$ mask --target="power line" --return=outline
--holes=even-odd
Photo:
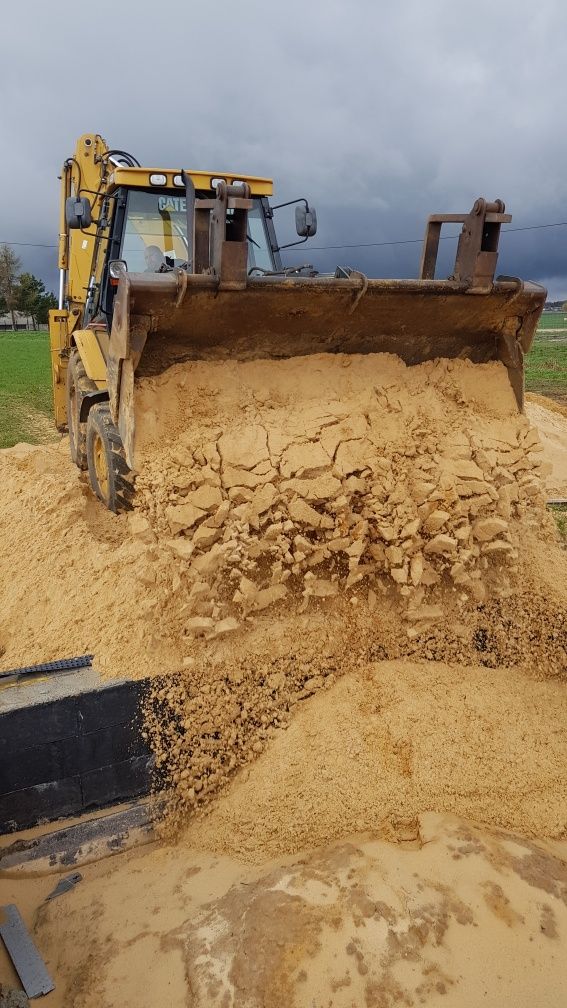
[[[57,245],[50,244],[32,243],[20,242],[0,241],[0,244],[4,245],[13,246],[23,247],[50,248],[57,248]]]
[[[382,242],[362,243],[327,246],[308,246],[308,250],[336,250],[353,248],[376,247],[411,244],[415,243],[422,244],[423,238],[417,239],[397,240]],[[567,222],[552,223],[514,228],[501,228],[501,234],[558,227],[567,226]],[[456,234],[454,235],[444,235],[440,236],[440,240],[452,240],[456,239],[460,236]]]
[[[309,251],[330,250],[337,250],[355,248],[378,247],[413,244],[422,244],[423,238],[397,240],[378,242],[345,244],[328,246],[308,246]],[[560,227],[567,226],[567,221],[536,225],[514,228],[502,228],[502,234]],[[53,248],[54,249],[59,246],[52,244],[17,242],[3,241],[0,240],[0,244],[17,247]],[[454,235],[442,235],[439,240],[455,240],[460,236],[456,234]]]
[[[503,228],[502,231],[505,232],[513,232],[530,230],[541,229],[556,227],[567,226],[567,222],[558,222],[554,223],[539,225],[527,226],[516,228]]]

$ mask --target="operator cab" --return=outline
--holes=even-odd
[[[186,197],[178,192],[173,193],[138,190],[127,191],[123,231],[119,257],[127,264],[128,272],[158,272],[173,268],[186,266],[188,258]],[[266,200],[261,197],[254,197],[252,210],[248,214],[248,269],[256,267],[267,270],[275,270],[277,265],[266,221]],[[160,250],[162,258],[160,263],[153,267],[152,257],[147,254],[147,248]],[[229,215],[227,227],[231,227]]]
[[[187,233],[188,212],[185,182],[193,188],[196,202],[209,205],[223,184],[233,192],[244,185],[248,194],[246,229],[247,249],[247,270],[249,275],[283,274],[280,249],[303,243],[316,232],[316,215],[305,199],[291,200],[280,207],[296,206],[296,231],[302,240],[279,247],[273,223],[273,210],[267,197],[274,191],[271,179],[244,176],[242,181],[231,176],[216,177],[206,172],[177,173],[169,170],[160,171],[113,161],[114,166],[106,193],[102,200],[98,221],[92,220],[90,198],[78,194],[67,199],[66,215],[68,229],[81,232],[81,248],[86,250],[88,243],[83,237],[93,226],[96,231],[88,288],[82,321],[84,327],[96,321],[111,329],[115,294],[120,274],[165,273],[179,268],[192,271]],[[243,240],[240,211],[226,207],[225,234],[227,242]],[[195,272],[207,272],[207,266],[203,265]]]
[[[183,192],[161,189],[119,187],[107,200],[102,212],[108,221],[111,239],[101,243],[100,255],[105,256],[100,275],[100,287],[93,285],[85,310],[85,323],[104,317],[110,331],[117,280],[110,275],[109,264],[120,260],[128,273],[162,273],[178,268],[186,269],[188,261],[187,220],[186,196]],[[248,271],[281,271],[281,264],[269,201],[265,195],[251,195],[252,207],[248,214]],[[211,199],[210,191],[197,189],[196,198]],[[231,210],[227,214],[227,237],[231,230]]]

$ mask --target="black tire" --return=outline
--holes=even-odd
[[[66,392],[67,402],[67,421],[71,459],[82,470],[87,470],[86,435],[86,423],[79,420],[81,404],[85,393],[96,391],[96,384],[89,379],[78,351],[74,350],[69,359],[67,370]]]
[[[109,510],[115,513],[131,510],[134,491],[134,480],[133,475],[126,462],[123,447],[119,433],[111,418],[109,404],[104,402],[93,405],[88,415],[86,426],[86,449],[89,479],[93,491]]]

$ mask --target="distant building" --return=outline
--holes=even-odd
[[[33,323],[31,318],[23,313],[16,311],[14,314],[16,322],[15,328],[12,319],[12,315],[10,312],[0,315],[0,331],[13,331],[14,329],[18,330],[33,330],[36,328]]]

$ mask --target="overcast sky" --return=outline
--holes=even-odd
[[[467,211],[477,196],[504,198],[515,227],[567,221],[567,3],[563,0],[478,0],[473,4],[457,0],[288,0],[284,4],[256,0],[159,3],[146,0],[101,0],[91,5],[63,0],[32,0],[3,7],[0,42],[2,150],[0,161],[0,241],[56,243],[60,168],[82,132],[100,132],[111,146],[131,151],[141,163],[274,176],[277,201],[307,195],[318,210],[319,232],[307,246],[287,254],[287,262],[310,261],[323,270],[344,262],[375,276],[416,276],[420,244],[322,251],[321,246],[421,238],[428,213]],[[567,227],[513,233],[502,239],[499,271],[545,282],[552,298],[567,297]],[[25,266],[56,288],[55,249],[17,248]],[[281,210],[280,238],[291,240],[292,213]],[[455,242],[446,241],[445,258]]]

